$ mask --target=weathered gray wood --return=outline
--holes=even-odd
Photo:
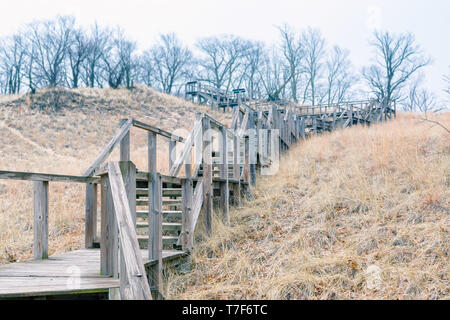
[[[0,171],[0,179],[11,180],[37,181],[45,182],[43,181],[52,182],[62,182],[85,183],[94,183],[99,182],[99,179],[95,177],[69,176],[71,175],[46,174],[44,173],[20,172],[12,171]]]
[[[254,112],[250,112],[249,117],[248,125],[249,133],[249,176],[251,185],[255,186],[256,184],[256,167],[257,157],[256,150],[257,152],[256,145],[256,136],[255,127]]]
[[[220,176],[223,179],[225,179],[225,182],[221,183],[220,189],[221,205],[224,223],[229,224],[229,185],[228,178],[229,180],[228,167],[228,144],[227,131],[225,127],[222,127],[221,132],[221,148],[220,153],[221,157]]]
[[[86,183],[85,218],[85,248],[94,248],[94,243],[96,239],[97,223],[97,199],[98,191],[97,184]]]
[[[128,131],[121,140],[120,143],[120,161],[130,161],[130,131]],[[126,119],[121,119],[120,122],[120,127],[124,126],[128,120]]]
[[[149,197],[149,236],[148,241],[149,259],[157,261],[157,263],[150,268],[148,278],[151,287],[157,288],[158,292],[153,295],[154,299],[159,299],[160,297],[159,293],[162,285],[162,250],[163,246],[162,237],[162,184],[161,175],[156,172],[151,172],[151,185],[149,185],[149,190],[151,190],[151,197]]]
[[[34,239],[33,248],[34,258],[38,260],[48,258],[48,217],[49,207],[48,203],[49,191],[49,185],[48,181],[35,181],[34,184]]]
[[[142,122],[136,120],[132,120],[132,123],[135,127],[146,130],[155,134],[158,134],[165,137],[175,141],[182,142],[184,142],[184,139],[169,132],[164,130]]]
[[[171,169],[177,157],[176,148],[176,141],[172,140],[169,140],[169,167],[168,165],[169,170]]]
[[[212,173],[212,138],[211,133],[210,120],[204,117],[202,120],[203,142],[203,155],[202,159],[203,175],[203,180],[204,184],[203,189],[204,194],[203,199],[204,220],[205,230],[207,234],[212,234],[212,225],[213,203],[213,196]]]
[[[152,132],[148,132],[148,169],[149,173],[156,172],[157,168],[157,145],[156,134]]]
[[[239,136],[235,135],[233,138],[233,175],[234,179],[236,179],[240,181],[240,140]],[[240,185],[239,183],[232,185],[234,198],[233,201],[235,206],[240,206]]]
[[[144,264],[139,245],[131,211],[130,204],[120,168],[118,163],[109,163],[108,167],[110,184],[114,206],[115,217],[119,230],[119,236],[121,252],[123,259],[124,265],[122,269],[126,272],[126,282],[121,281],[121,285],[120,290],[122,299],[133,300],[152,300],[149,285],[145,276],[146,274]]]
[[[191,232],[191,228],[193,215],[193,183],[191,179],[187,179],[183,181],[182,188],[182,229],[180,237],[183,251],[188,252],[192,251],[193,247],[194,240],[193,236],[193,232]]]
[[[177,157],[173,164],[170,166],[169,175],[171,176],[177,176],[183,164],[191,153],[192,146],[194,143],[195,139],[197,136],[201,131],[201,121],[197,120],[194,125],[193,129],[186,140],[182,151],[179,157]]]
[[[130,129],[133,124],[133,120],[127,120],[127,121],[121,128],[118,132],[110,141],[105,148],[92,164],[84,173],[83,176],[87,177],[92,175],[97,168],[102,164],[111,153],[116,145],[127,135]]]
[[[114,212],[114,205],[110,185],[108,174],[102,175],[101,184],[101,225],[100,248],[100,274],[103,275],[117,277],[119,271],[118,268],[118,229]]]

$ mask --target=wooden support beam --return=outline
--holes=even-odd
[[[177,157],[176,146],[176,141],[172,140],[169,140],[169,172],[171,168],[172,168]]]
[[[162,184],[161,175],[154,171],[151,175],[151,193],[149,196],[149,243],[148,241],[149,259],[153,260],[158,262],[151,266],[148,277],[149,279],[150,286],[157,289],[157,292],[153,292],[153,296],[155,300],[161,298],[160,294],[162,283],[162,251],[163,247],[162,238]]]
[[[118,267],[118,229],[115,217],[113,200],[108,173],[102,175],[101,180],[101,226],[100,249],[100,271],[101,275],[117,277],[119,272]]]
[[[249,134],[249,181],[254,187],[256,184],[256,150],[257,152],[256,145],[256,134],[255,129],[254,112],[252,111],[249,116],[249,122],[248,124]]]
[[[139,245],[131,211],[130,210],[130,202],[127,195],[127,191],[122,176],[124,173],[119,167],[119,163],[108,163],[108,173],[113,201],[114,207],[114,217],[119,230],[120,235],[119,239],[122,257],[121,261],[120,290],[121,298],[128,300],[152,300],[149,284],[145,276],[146,273]],[[130,162],[121,164],[122,168],[127,168],[125,174],[129,173],[131,169],[136,167]]]
[[[48,257],[48,219],[49,207],[48,203],[49,197],[49,185],[48,181],[34,181],[34,240],[33,247],[34,259],[38,260],[47,259]]]
[[[152,132],[148,132],[148,172],[152,173],[157,171],[157,145],[156,134]]]
[[[229,224],[229,185],[228,178],[229,180],[228,167],[228,144],[227,131],[226,127],[221,127],[221,149],[220,154],[221,158],[220,173],[220,177],[226,181],[221,183],[220,188],[221,205],[224,223]]]
[[[204,192],[203,201],[204,218],[205,218],[204,222],[206,233],[210,235],[212,232],[213,199],[212,169],[212,140],[210,120],[204,116],[202,120],[203,142],[202,141],[203,149],[203,155],[202,159],[203,173],[203,183],[204,181],[203,192]]]
[[[130,131],[128,131],[124,136],[120,142],[120,161],[130,161]],[[121,119],[120,122],[120,127],[121,127],[125,126],[128,120],[129,119]]]
[[[240,140],[239,136],[235,135],[233,138],[233,175],[234,179],[240,180]],[[240,193],[241,195],[240,187],[240,183],[236,183],[238,184],[233,184],[233,195],[234,197],[233,202],[235,206],[240,206]]]
[[[126,122],[121,128],[117,134],[113,137],[105,148],[102,152],[96,159],[90,167],[84,172],[83,176],[87,177],[92,175],[97,168],[102,164],[111,153],[116,145],[128,134],[130,129],[133,124],[133,120],[127,120]]]
[[[85,211],[85,248],[94,248],[94,243],[96,239],[97,223],[97,203],[98,191],[97,184],[89,183],[86,186]]]
[[[191,179],[184,179],[182,185],[182,219],[181,242],[182,247],[183,251],[187,252],[191,252],[193,248],[194,236],[193,232],[191,232],[191,228],[193,217],[193,183]]]

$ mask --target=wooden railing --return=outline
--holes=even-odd
[[[214,202],[219,209],[224,223],[229,223],[229,205],[241,206],[242,197],[251,193],[251,189],[256,183],[257,176],[277,160],[280,152],[285,152],[296,142],[318,132],[329,131],[359,123],[365,124],[390,118],[393,109],[387,104],[368,103],[357,108],[354,104],[307,108],[307,115],[302,109],[290,108],[278,108],[274,103],[264,110],[243,103],[234,109],[232,124],[229,128],[206,114],[198,113],[192,129],[185,139],[159,128],[133,119],[121,120],[119,130],[82,176],[76,176],[4,171],[0,171],[0,179],[27,180],[34,182],[34,258],[45,260],[48,256],[48,182],[86,183],[85,214],[85,247],[92,248],[100,241],[100,274],[120,278],[121,296],[125,299],[160,299],[161,295],[163,260],[163,214],[171,215],[171,211],[164,211],[163,207],[172,200],[165,200],[164,185],[178,186],[181,190],[181,231],[175,242],[187,254],[194,246],[194,233],[202,209],[204,214],[203,224],[208,235],[214,232],[212,223]],[[130,130],[134,127],[148,132],[148,173],[137,169],[130,156]],[[146,202],[148,206],[148,220],[147,259],[151,262],[146,271],[137,234],[137,202]],[[169,141],[169,175],[161,174],[157,165],[157,134]],[[144,192],[148,195],[148,200],[137,200],[137,182],[146,185]],[[104,162],[118,145],[120,149],[120,162]],[[97,201],[100,190],[100,238],[97,237]],[[177,143],[183,144],[180,152],[176,152]],[[216,200],[213,186],[217,186],[218,196]]]

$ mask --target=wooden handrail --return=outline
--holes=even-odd
[[[150,288],[146,276],[146,272],[137,237],[124,183],[118,162],[108,163],[108,169],[109,179],[114,207],[115,216],[119,230],[119,240],[125,266],[127,284],[126,288],[121,285],[121,298],[128,300],[152,300]],[[123,278],[125,275],[121,275]]]
[[[83,175],[83,176],[87,177],[92,175],[95,171],[106,159],[112,152],[115,146],[121,142],[121,141],[128,132],[133,124],[133,120],[127,120],[125,123],[117,133],[110,141],[101,153],[86,171]]]
[[[27,172],[5,171],[0,171],[0,179],[13,180],[36,181],[59,182],[87,183],[99,183],[100,179],[96,177],[76,176],[66,175],[41,173]]]
[[[135,120],[132,120],[133,126],[145,130],[155,133],[170,139],[174,141],[183,142],[184,138],[175,135],[169,132],[151,125]]]

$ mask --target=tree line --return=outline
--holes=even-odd
[[[175,33],[162,34],[154,44],[142,51],[138,50],[137,43],[129,38],[120,27],[112,28],[93,25],[87,28],[80,27],[73,16],[59,16],[50,20],[33,22],[23,27],[13,35],[0,39],[0,94],[14,94],[28,91],[34,93],[38,88],[55,87],[78,88],[82,87],[115,88],[122,87],[131,88],[137,83],[152,87],[169,94],[182,94],[185,82],[198,79],[229,92],[235,88],[245,88],[250,98],[271,100],[288,99],[304,104],[335,103],[360,98],[363,92],[357,85],[361,80],[365,82],[373,96],[379,99],[403,99],[405,107],[416,108],[418,104],[428,103],[434,98],[420,88],[419,70],[430,63],[423,55],[411,34],[392,35],[388,32],[375,32],[372,44],[375,59],[359,73],[351,63],[348,50],[337,46],[330,46],[318,29],[308,28],[299,31],[288,25],[278,26],[279,36],[278,42],[272,45],[232,35],[222,35],[197,39],[195,46],[195,52],[181,41]]]

